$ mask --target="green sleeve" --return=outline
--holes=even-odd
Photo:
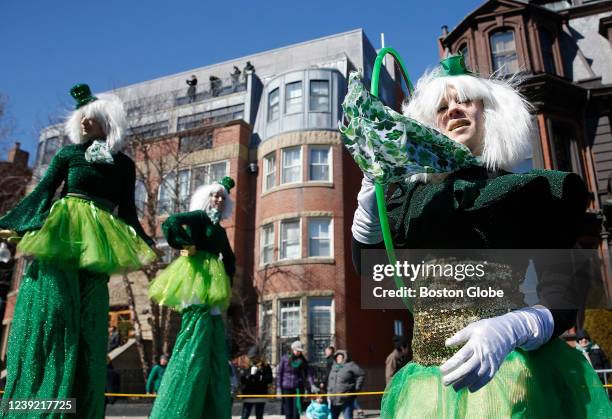
[[[192,238],[183,225],[193,225],[202,220],[201,211],[191,211],[193,212],[180,213],[174,214],[167,218],[162,225],[163,234],[166,238],[169,245],[170,246],[177,249],[181,249],[185,246],[189,246],[195,244]]]
[[[158,374],[159,365],[155,365],[152,369],[150,373],[147,381],[146,388],[147,393],[151,393],[153,390],[154,383]]]
[[[54,157],[46,172],[34,190],[23,199],[9,212],[4,217],[0,218],[0,228],[13,230],[20,234],[22,234],[28,231],[40,229],[44,223],[48,215],[50,209],[53,203],[53,199],[58,188],[66,178],[68,167],[68,159],[65,154],[63,147]]]
[[[224,241],[222,250],[221,251],[223,257],[223,261],[226,273],[232,280],[236,270],[236,259],[234,254],[232,250],[225,230],[223,230],[223,237]]]
[[[128,158],[126,160],[126,178],[124,182],[118,209],[118,216],[128,224],[133,227],[137,234],[151,247],[156,243],[146,234],[139,221],[135,204],[135,184],[136,180],[135,167],[134,162]]]

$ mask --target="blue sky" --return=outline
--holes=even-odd
[[[34,152],[40,128],[48,124],[50,116],[62,114],[71,102],[67,92],[75,82],[88,82],[94,91],[101,91],[275,48],[361,27],[374,45],[380,48],[380,33],[385,32],[386,45],[395,47],[402,55],[414,82],[427,67],[437,64],[438,53],[436,40],[445,24],[452,28],[467,14],[486,1],[482,0],[412,2],[406,1],[285,1],[146,1],[26,1],[0,1],[0,92],[9,96],[9,112],[16,125],[12,140],[19,140],[27,151]]]

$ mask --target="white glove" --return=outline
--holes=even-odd
[[[383,239],[380,223],[377,205],[374,181],[366,177],[362,178],[362,185],[357,197],[358,203],[358,207],[355,212],[351,230],[354,238],[361,243],[368,244],[373,244],[380,243]]]
[[[536,349],[549,340],[552,335],[554,327],[554,322],[551,312],[544,306],[535,306],[530,308],[524,308],[494,318],[480,320],[470,324],[445,342],[446,346],[455,346],[462,343],[467,342],[460,350],[440,367],[444,385],[453,385],[456,391],[467,386],[471,392],[475,392],[491,380],[508,354],[517,347],[527,351]]]

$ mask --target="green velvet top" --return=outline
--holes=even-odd
[[[223,263],[227,274],[231,279],[235,273],[236,268],[235,263],[235,256],[231,248],[225,229],[218,224],[213,224],[205,212],[200,210],[183,213],[172,214],[162,225],[163,232],[170,246],[177,249],[182,249],[186,246],[194,245],[198,251],[205,251],[215,255],[220,253],[223,258]]]
[[[577,174],[550,170],[533,170],[527,173],[490,172],[481,167],[472,166],[452,173],[442,182],[420,183],[416,182],[401,186],[388,201],[389,222],[394,233],[394,243],[396,248],[429,249],[443,248],[450,249],[554,249],[571,248],[575,243],[582,227],[588,200],[588,193],[582,180]]]
[[[85,158],[85,151],[91,142],[81,144],[64,146],[57,152],[44,175],[34,190],[18,203],[16,207],[0,219],[0,228],[13,230],[20,234],[28,231],[40,229],[44,223],[52,206],[58,188],[63,184],[60,198],[69,193],[75,193],[94,198],[101,198],[114,204],[117,208],[117,215],[129,225],[133,227],[139,236],[151,246],[155,242],[147,236],[139,222],[134,200],[136,174],[134,162],[126,155],[120,152],[113,155],[114,164],[89,163]]]

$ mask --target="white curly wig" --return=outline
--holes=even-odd
[[[436,68],[419,79],[410,102],[403,109],[405,115],[433,128],[440,130],[436,125],[436,118],[438,106],[447,93],[450,86],[456,90],[460,100],[482,100],[484,104],[484,144],[481,158],[486,167],[491,170],[503,169],[508,170],[524,159],[528,157],[531,146],[531,137],[533,125],[530,113],[532,107],[527,101],[516,89],[518,79],[507,80],[492,78],[486,78],[469,75],[447,76],[439,76],[440,69]]]
[[[227,191],[224,186],[216,182],[208,185],[204,185],[197,188],[192,195],[189,207],[190,211],[202,210],[206,211],[210,209],[211,203],[210,199],[211,195],[217,192],[221,192],[225,199],[225,203],[224,208],[221,214],[221,219],[225,219],[229,218],[233,210],[234,204]]]
[[[127,118],[122,101],[117,96],[110,94],[100,94],[96,95],[98,99],[87,104],[72,112],[67,118],[64,129],[71,142],[75,144],[79,144],[88,141],[82,136],[81,125],[81,121],[83,117],[94,119],[101,124],[103,130],[106,136],[106,140],[113,153],[118,152],[122,145],[127,125]]]

